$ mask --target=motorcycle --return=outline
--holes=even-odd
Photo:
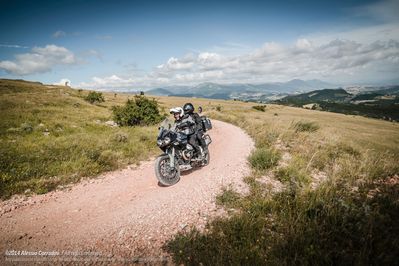
[[[180,179],[180,172],[189,170],[194,168],[209,165],[210,157],[209,151],[205,152],[205,156],[200,156],[195,150],[193,146],[188,143],[188,138],[185,134],[171,130],[171,125],[166,119],[159,128],[159,133],[157,139],[157,145],[164,153],[158,157],[155,162],[155,173],[158,180],[163,186],[170,186],[176,184]],[[208,134],[204,133],[203,137],[207,146],[207,148],[212,141]],[[201,150],[203,148],[199,146]]]

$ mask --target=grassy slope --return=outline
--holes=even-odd
[[[320,127],[316,134],[307,137],[314,138],[318,141],[330,142],[344,142],[360,149],[375,149],[378,151],[391,151],[399,154],[399,124],[357,116],[339,114],[277,105],[267,105],[266,112],[261,112],[253,109],[254,103],[247,103],[232,101],[201,99],[189,99],[196,106],[202,106],[206,114],[216,118],[231,122],[242,127],[252,136],[261,141],[266,133],[268,134],[273,131],[277,134],[288,135],[293,133],[290,130],[293,123],[302,120],[316,122]],[[180,106],[185,103],[188,99],[176,97],[156,97],[160,103],[166,106]],[[221,108],[221,112],[215,110],[219,105]],[[260,131],[257,135],[255,131]]]
[[[128,95],[105,94],[105,102],[100,105],[93,105],[86,102],[81,98],[88,92],[75,90],[61,86],[46,86],[36,83],[18,81],[0,80],[0,106],[1,110],[0,131],[0,194],[2,198],[6,198],[13,194],[23,192],[30,188],[32,192],[45,193],[59,185],[77,181],[84,176],[92,176],[107,170],[112,170],[130,163],[136,163],[156,153],[155,138],[157,132],[155,127],[115,128],[107,126],[104,122],[112,119],[111,107],[125,102]]]
[[[252,189],[250,195],[240,197],[230,189],[225,189],[224,193],[218,197],[218,202],[225,205],[228,209],[236,209],[229,218],[222,218],[210,222],[206,231],[201,233],[194,229],[181,233],[166,245],[165,249],[171,253],[177,264],[194,265],[222,265],[229,264],[238,265],[281,264],[285,265],[354,264],[395,264],[399,251],[394,248],[399,242],[399,227],[397,223],[399,219],[399,186],[398,182],[399,166],[399,124],[373,119],[273,105],[268,105],[264,113],[251,108],[252,104],[238,103],[227,101],[222,106],[221,112],[216,110],[217,102],[201,101],[210,116],[233,123],[245,129],[256,140],[256,151],[250,156],[249,161],[253,169],[252,174],[245,179]],[[282,192],[272,193],[271,186],[260,182],[265,176],[282,182],[285,188]],[[176,99],[161,99],[171,103],[181,103]],[[318,176],[325,176],[324,182],[316,182]]]

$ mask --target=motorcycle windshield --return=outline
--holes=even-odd
[[[160,123],[160,127],[165,129],[170,130],[173,124],[174,123],[167,118],[166,118]]]

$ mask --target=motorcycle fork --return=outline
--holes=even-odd
[[[173,169],[175,165],[175,149],[173,146],[171,151],[171,153],[169,149],[168,152],[169,153],[167,153],[170,159],[170,167]]]

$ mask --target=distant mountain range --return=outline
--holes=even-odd
[[[151,89],[145,92],[150,95],[165,96],[197,97],[200,98],[227,99],[254,100],[264,101],[273,100],[280,98],[293,93],[299,93],[317,89],[328,88],[336,88],[336,85],[315,79],[313,80],[306,80],[294,79],[287,82],[281,82],[257,84],[250,84],[246,83],[240,84],[236,83],[230,84],[221,84],[208,82],[199,84],[194,86],[170,86]]]

